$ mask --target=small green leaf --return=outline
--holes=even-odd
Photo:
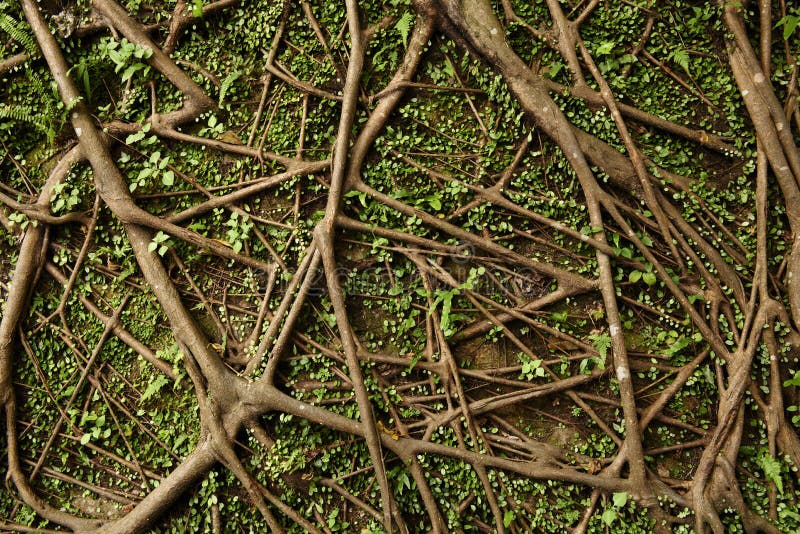
[[[558,76],[558,75],[565,65],[562,63],[557,61],[553,61],[549,66],[549,75],[548,73],[549,78],[553,79]]]
[[[627,492],[615,492],[612,497],[613,503],[615,507],[620,508],[624,507],[626,505],[628,498]]]
[[[613,508],[609,508],[603,512],[601,518],[604,523],[609,526],[613,524],[617,517],[617,512]]]
[[[145,133],[143,129],[130,135],[126,137],[125,143],[128,144],[132,144],[137,142],[141,140],[145,137]]]
[[[174,184],[174,172],[170,170],[166,170],[162,175],[162,183],[166,186],[170,186]]]
[[[682,336],[675,340],[669,348],[664,351],[664,354],[668,356],[672,356],[679,353],[679,352],[690,344],[692,340],[689,337]]]
[[[514,511],[512,510],[508,510],[504,513],[503,522],[504,525],[507,529],[514,520],[516,515]]]
[[[597,55],[607,55],[611,53],[615,46],[615,42],[605,42],[599,46],[596,52]]]
[[[430,196],[426,199],[433,210],[437,211],[441,210],[442,206],[441,200],[438,197],[434,196]]]
[[[145,65],[140,63],[134,63],[125,69],[122,75],[121,80],[124,82],[130,80],[136,72],[145,68]]]
[[[784,40],[788,40],[794,32],[800,22],[800,15],[787,15],[787,16],[779,20],[777,24],[776,23],[776,28],[781,25],[783,25],[783,36]]]
[[[642,277],[642,272],[637,270],[633,271],[629,274],[629,280],[631,283],[635,283],[639,281]]]
[[[642,278],[647,285],[651,286],[656,284],[657,280],[657,278],[655,274],[651,272],[646,272],[642,274]]]
[[[793,373],[793,377],[790,379],[786,380],[783,384],[784,387],[796,386],[800,386],[800,371],[798,371]]]

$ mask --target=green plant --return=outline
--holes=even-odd
[[[775,28],[783,27],[782,35],[784,40],[789,41],[795,30],[800,22],[800,8],[795,7],[789,9],[789,13],[778,21],[775,26]]]
[[[769,481],[773,482],[781,495],[784,493],[784,488],[781,476],[782,467],[780,462],[776,458],[772,457],[766,449],[762,449],[756,459],[758,466],[763,470],[765,478]]]
[[[795,405],[791,405],[786,408],[788,412],[795,414],[791,418],[793,424],[800,427],[800,406]],[[793,371],[793,377],[783,382],[783,387],[800,387],[800,371]]]
[[[38,46],[27,24],[16,20],[8,14],[1,12],[7,5],[5,2],[0,4],[0,25],[0,29],[9,35],[15,41],[21,44],[28,53],[32,55],[38,55]]]
[[[524,353],[519,353],[517,356],[522,364],[520,372],[520,378],[523,378],[527,380],[531,380],[544,377],[546,374],[545,370],[542,366],[541,360],[537,359],[532,359]]]
[[[240,252],[244,244],[249,237],[250,232],[254,225],[247,214],[240,215],[239,212],[232,212],[226,224],[229,228],[226,233],[226,238],[235,252]]]
[[[18,212],[14,212],[10,214],[9,213],[8,218],[12,226],[17,225],[21,230],[25,230],[28,225],[32,223],[35,227],[37,225],[37,221],[31,221],[24,213]]]
[[[104,38],[100,40],[99,51],[115,65],[115,73],[119,73],[122,71],[121,81],[125,82],[132,78],[135,74],[140,73],[144,78],[150,73],[150,66],[141,60],[150,58],[153,53],[152,49],[146,48],[130,42],[125,38],[120,41],[110,38]]]
[[[598,354],[590,356],[581,360],[580,365],[580,371],[583,373],[590,373],[593,369],[597,369],[601,370],[605,369],[606,365],[608,351],[611,347],[612,341],[611,336],[607,333],[601,333],[591,334],[587,337],[592,341],[594,347]]]
[[[99,415],[93,412],[82,414],[79,424],[80,427],[84,427],[87,423],[91,423],[90,429],[84,432],[80,439],[80,443],[84,445],[91,441],[96,441],[100,439],[106,439],[111,436],[112,428],[108,425],[104,414]]]
[[[467,289],[472,289],[479,278],[486,273],[484,266],[478,268],[471,268],[467,279],[457,287],[445,290],[443,289],[438,289],[433,292],[434,299],[430,308],[430,314],[441,305],[440,318],[441,327],[446,337],[450,336],[456,331],[452,329],[453,321],[461,317],[451,313],[453,301],[454,297],[461,295],[461,291]]]
[[[51,209],[56,214],[71,212],[70,211],[81,202],[80,195],[81,193],[77,187],[68,187],[67,183],[63,182],[59,182],[54,188],[53,196],[51,200]]]
[[[613,507],[606,509],[601,516],[602,521],[608,526],[612,526],[617,519],[619,514],[619,511],[625,507],[629,499],[629,495],[625,492],[615,492],[612,496],[612,501]]]
[[[130,179],[129,190],[133,192],[140,188],[150,185],[152,180],[158,180],[165,186],[170,186],[174,184],[175,175],[173,170],[168,168],[171,161],[170,156],[162,156],[161,151],[156,150],[150,153],[149,157],[134,161],[128,152],[123,152],[118,160],[120,164],[133,163],[131,170],[128,174]],[[130,145],[138,145],[143,149],[159,142],[155,135],[147,136],[152,124],[147,123],[138,131],[126,137],[125,144]]]
[[[159,256],[163,256],[167,251],[171,245],[170,236],[162,231],[158,231],[154,236],[148,246],[148,252],[157,252]]]

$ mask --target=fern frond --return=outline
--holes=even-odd
[[[42,76],[35,71],[29,69],[27,79],[28,77],[28,86],[32,92],[38,97],[42,97],[48,94],[48,91],[45,86]]]
[[[21,44],[29,54],[34,55],[38,54],[38,47],[32,34],[24,23],[17,21],[8,14],[0,15],[0,28],[14,40]]]
[[[20,122],[28,123],[41,130],[44,128],[40,123],[40,121],[32,108],[25,106],[0,104],[0,119],[8,119]]]
[[[411,25],[415,18],[413,14],[407,12],[398,20],[394,27],[400,34],[403,41],[404,46],[407,47],[408,45],[408,39],[411,29]]]
[[[242,75],[242,71],[236,70],[229,73],[222,82],[220,88],[219,97],[219,101],[220,105],[222,104],[226,95],[228,91],[235,81],[237,79]]]
[[[60,113],[56,107],[55,103],[58,102],[58,95],[57,90],[51,86],[56,82],[50,83],[44,79],[39,71],[29,70],[27,74],[28,87],[31,94],[35,95],[36,101],[44,105],[44,111],[43,116],[51,121],[59,117]]]
[[[47,137],[48,143],[52,144],[57,132],[54,121],[48,117],[44,119],[41,114],[37,113],[30,107],[21,105],[12,105],[0,104],[0,122],[4,119],[24,123],[33,127],[33,129],[43,134]]]

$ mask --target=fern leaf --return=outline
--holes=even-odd
[[[410,33],[411,29],[411,25],[414,19],[414,15],[407,12],[397,22],[394,27],[400,34],[404,44],[407,48],[408,42],[408,37]]]
[[[675,50],[672,54],[672,60],[683,69],[686,73],[690,75],[689,68],[689,55],[687,50],[683,49],[678,49],[680,50]]]
[[[228,91],[235,81],[237,79],[242,75],[242,71],[236,70],[229,73],[222,82],[220,87],[219,100],[219,104],[221,105]]]
[[[598,352],[601,358],[605,359],[609,349],[612,344],[612,339],[609,334],[602,333],[604,334],[595,334],[588,336],[593,342],[594,347]]]
[[[52,142],[56,135],[56,131],[52,120],[47,120],[43,121],[41,114],[35,113],[33,109],[27,106],[0,104],[0,122],[4,119],[28,124],[41,133],[47,136],[48,142]]]
[[[29,54],[34,55],[38,54],[38,48],[35,40],[25,24],[17,21],[7,14],[3,14],[0,18],[0,28],[12,38],[23,46]]]
[[[8,119],[20,122],[30,123],[31,124],[38,127],[40,126],[37,121],[32,109],[26,106],[15,105],[11,106],[3,104],[4,105],[0,105],[0,119]]]
[[[766,450],[762,450],[762,454],[757,458],[757,462],[764,472],[765,478],[774,483],[780,494],[782,495],[784,491],[781,475],[781,463],[769,454]]]

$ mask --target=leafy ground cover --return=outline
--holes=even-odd
[[[796,284],[800,223],[798,69],[800,11],[780,3],[487,1],[427,0],[266,2],[261,0],[69,1],[0,0],[0,299],[0,398],[5,409],[0,529],[123,532],[541,532],[792,532],[798,530],[800,290]]]

